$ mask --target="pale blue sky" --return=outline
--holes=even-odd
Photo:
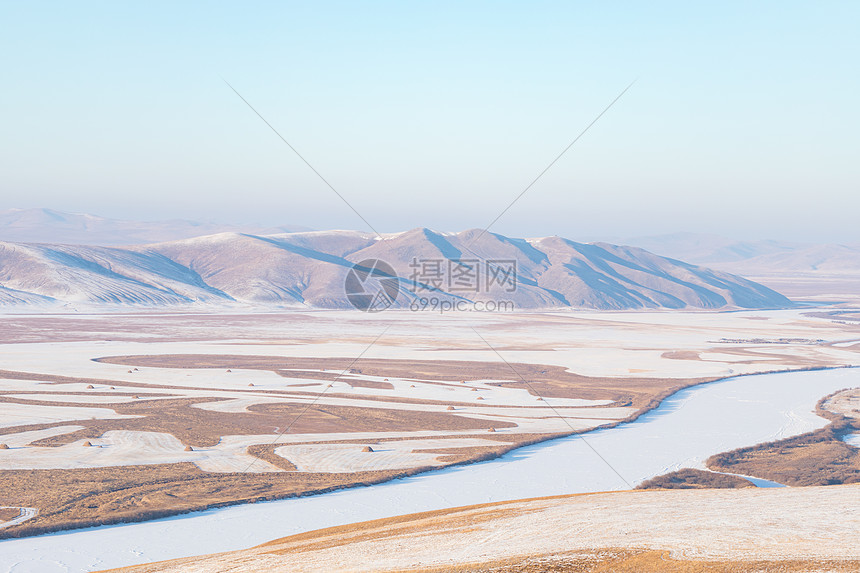
[[[364,229],[364,224],[220,81],[226,77],[380,232],[427,226],[446,231],[485,226],[635,77],[639,81],[492,230],[515,235],[565,235],[572,238],[617,237],[690,230],[722,233],[736,237],[860,242],[860,112],[857,104],[860,81],[860,2],[495,2],[2,2],[0,6],[0,126],[0,207],[48,207],[131,219],[181,218]]]

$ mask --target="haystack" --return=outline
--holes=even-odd
[[[0,443],[0,450],[6,450],[10,449],[8,445],[4,443]]]
[[[232,371],[231,369],[227,369],[226,372],[227,373],[231,373]]]
[[[249,383],[248,386],[250,387],[254,387],[254,384],[253,383]]]
[[[488,431],[488,432],[495,433],[496,431],[494,427],[491,427]]]
[[[366,446],[362,448],[361,452],[374,452],[374,451],[370,446]]]
[[[471,391],[476,392],[477,390],[477,388],[471,388]]]
[[[190,445],[185,447],[184,451],[189,452],[190,452],[194,451],[192,445],[191,447]]]
[[[130,374],[134,372],[132,370],[128,370],[128,371],[126,372]]]
[[[449,406],[445,409],[451,411],[455,410],[455,408],[453,406]]]
[[[87,384],[86,389],[94,389],[94,386],[92,385],[88,385]]]
[[[481,396],[479,396],[475,399],[478,400],[483,400],[485,399]]]
[[[89,441],[85,441],[83,444],[84,447],[91,447],[93,446],[91,442]]]

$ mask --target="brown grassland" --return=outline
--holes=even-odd
[[[813,572],[842,573],[856,573],[860,568],[860,561],[824,560],[701,560],[673,558],[668,551],[648,550],[628,550],[609,548],[547,556],[541,555],[494,561],[479,564],[416,567],[400,570],[386,570],[390,573],[613,573],[809,573]],[[116,569],[111,573],[153,573],[160,570],[157,563],[154,568],[145,566]]]
[[[9,521],[16,518],[20,515],[20,511],[18,508],[8,507],[0,507],[0,523],[5,521]]]
[[[740,488],[755,487],[752,483],[747,480],[737,476],[727,475],[709,471],[689,468],[684,468],[645,481],[638,485],[636,489],[692,489],[715,488]]]
[[[498,385],[525,389],[535,396],[603,400],[611,400],[617,405],[631,405],[637,408],[643,408],[684,387],[714,380],[714,378],[680,379],[676,378],[619,377],[593,377],[576,374],[563,367],[551,365],[516,363],[441,360],[408,360],[363,358],[357,366],[349,358],[313,358],[230,355],[146,355],[102,357],[96,361],[132,367],[243,369],[274,371],[283,376],[303,378],[306,370],[326,370],[332,380],[346,369],[351,373],[368,376],[443,381],[502,380]]]
[[[84,439],[95,439],[112,430],[127,430],[171,433],[184,444],[194,447],[216,446],[223,435],[266,435],[277,434],[276,428],[285,426],[285,421],[295,420],[290,432],[298,434],[313,432],[333,433],[374,431],[455,430],[477,430],[515,426],[509,422],[483,420],[454,415],[444,412],[421,412],[363,407],[359,408],[329,405],[316,405],[309,407],[301,403],[279,404],[262,404],[251,406],[248,412],[215,412],[193,407],[194,404],[218,401],[218,398],[184,398],[178,399],[140,400],[135,402],[109,404],[110,408],[123,415],[136,415],[141,417],[130,419],[81,420],[73,423],[86,427],[82,430],[32,442],[34,446],[58,446]],[[69,424],[66,421],[57,423],[24,425],[0,430],[0,434],[43,429]],[[51,405],[80,406],[72,403],[45,402]],[[14,402],[13,398],[0,398],[0,402]],[[28,404],[40,403],[28,400]]]
[[[860,483],[860,450],[844,442],[843,435],[860,430],[860,409],[853,408],[852,404],[860,405],[860,389],[851,389],[834,393],[820,400],[816,407],[816,413],[831,421],[827,426],[815,431],[779,441],[769,442],[718,454],[710,457],[705,464],[714,472],[690,469],[683,469],[653,478],[639,485],[638,489],[652,489],[749,487],[750,483],[742,478],[723,475],[715,472],[726,472],[758,477],[791,486],[806,486]]]
[[[213,473],[202,471],[192,463],[185,463],[60,470],[7,470],[0,472],[3,486],[0,490],[0,505],[17,505],[41,508],[37,516],[19,525],[0,530],[0,538],[22,537],[56,531],[101,525],[149,520],[198,510],[322,493],[344,488],[378,483],[422,472],[436,467],[418,467],[407,470],[394,470],[341,473],[296,472],[288,461],[274,454],[274,449],[284,444],[251,445],[248,452],[287,471],[282,473]],[[493,459],[514,449],[558,436],[548,434],[516,435],[476,434],[469,437],[498,441],[498,446],[453,449],[439,459],[445,466]],[[374,444],[365,440],[340,440],[332,443]]]
[[[534,536],[553,540],[549,546],[563,547],[581,524],[577,520],[570,523],[571,531],[541,529],[560,522],[542,518],[544,512],[592,503],[591,510],[600,508],[626,529],[625,521],[637,518],[637,509],[627,511],[627,504],[636,496],[653,492],[616,492],[604,494],[582,494],[483,504],[418,513],[316,530],[279,539],[249,549],[200,557],[193,557],[111,570],[115,573],[180,573],[240,570],[250,573],[277,570],[297,570],[320,571],[336,562],[350,570],[399,572],[418,571],[429,573],[531,573],[546,572],[569,573],[750,573],[855,572],[860,570],[860,558],[772,557],[766,559],[717,557],[705,558],[681,555],[647,546],[599,546],[546,552],[528,551],[524,554],[515,554],[519,549],[530,547],[528,540]],[[741,524],[736,519],[746,511],[728,497],[715,505],[713,492],[685,492],[663,510],[680,514],[682,527],[692,519],[703,519],[697,512],[699,497],[689,498],[688,493],[703,494],[704,510],[712,512],[726,502],[741,508],[724,525],[733,537],[762,521],[775,537],[762,540],[763,545],[782,554],[792,554],[792,534],[805,534],[791,527],[808,522],[798,515],[791,517],[792,524],[784,525],[772,515],[758,516],[754,513]],[[463,558],[459,550],[474,543],[487,543],[478,553],[493,555],[493,541],[499,534],[522,540],[510,557]],[[773,513],[769,491],[748,490]],[[433,556],[430,561],[414,562],[407,568],[392,563],[409,563],[412,559],[409,549],[420,549],[423,559]],[[810,532],[820,531],[827,518],[820,515],[821,521],[810,528]],[[569,516],[575,520],[590,514],[587,509]],[[837,496],[828,496],[824,506],[831,509]],[[588,538],[600,542],[602,534],[597,532]],[[647,524],[629,524],[631,528],[649,528]],[[676,517],[669,514],[666,521],[674,524]],[[857,543],[853,540],[846,540],[846,548]],[[402,555],[392,555],[390,551],[404,551]],[[709,530],[719,530],[711,523]],[[354,560],[360,555],[361,564]]]
[[[250,473],[207,473],[190,463],[152,465],[60,470],[8,470],[2,472],[3,487],[0,491],[0,504],[6,505],[12,500],[26,506],[40,508],[39,515],[15,527],[0,530],[0,537],[19,537],[82,527],[147,520],[196,510],[324,492],[344,487],[377,483],[412,473],[407,471],[385,471],[344,474],[298,473],[271,473],[262,475]]]
[[[834,485],[860,482],[860,450],[844,442],[842,438],[849,433],[860,430],[860,410],[841,412],[830,406],[834,402],[840,402],[860,396],[860,388],[835,393],[822,399],[816,406],[816,413],[831,421],[829,425],[816,431],[780,441],[770,442],[715,455],[707,460],[707,465],[710,469],[760,477],[791,486]]]
[[[427,573],[642,573],[808,573],[812,572],[847,573],[857,572],[860,561],[790,560],[769,561],[765,560],[734,561],[679,559],[673,558],[668,551],[644,550],[635,551],[606,548],[587,552],[572,552],[565,555],[538,556],[472,565],[420,568],[407,571]]]

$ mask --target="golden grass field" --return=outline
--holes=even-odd
[[[265,571],[438,572],[637,572],[718,573],[851,572],[860,570],[860,518],[852,501],[859,494],[858,485],[809,488],[714,490],[633,491],[553,497],[488,504],[415,514],[314,531],[277,540],[250,549],[119,569],[115,573],[207,573],[225,571],[261,572]]]
[[[769,442],[718,454],[709,458],[706,463],[710,471],[694,469],[683,469],[649,479],[638,486],[639,489],[734,488],[751,487],[751,483],[743,478],[724,474],[734,473],[767,479],[784,485],[795,486],[827,485],[860,483],[860,450],[848,444],[842,439],[845,434],[860,431],[860,388],[845,390],[823,398],[816,407],[817,414],[831,421],[829,425],[813,432],[774,442]]]
[[[825,398],[817,406],[818,413],[832,422],[828,426],[817,431],[787,439],[758,445],[713,456],[706,463],[712,470],[752,475],[792,486],[826,485],[860,483],[860,450],[846,443],[842,438],[845,434],[860,431],[860,388],[846,390]]]

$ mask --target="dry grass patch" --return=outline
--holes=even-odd
[[[415,449],[413,453],[430,453],[440,455],[439,461],[453,464],[462,463],[468,461],[476,461],[492,459],[499,457],[517,447],[523,447],[519,444],[502,444],[498,446],[479,446],[455,448]]]
[[[754,476],[793,486],[830,485],[856,483],[860,482],[860,451],[843,442],[840,436],[841,426],[834,424],[823,429],[785,440],[767,443],[715,455],[707,460],[707,467],[715,470]]]
[[[860,388],[837,392],[819,401],[815,412],[832,421],[828,426],[813,432],[779,441],[770,442],[715,455],[707,460],[707,467],[715,470],[754,476],[793,486],[830,485],[860,483],[860,450],[844,442],[843,437],[847,434],[860,430],[860,412],[855,413],[844,407],[860,397]],[[844,414],[839,410],[847,410]]]
[[[274,449],[287,444],[282,443],[253,445],[248,448],[249,453],[290,473],[210,473],[202,471],[192,463],[165,464],[85,469],[35,470],[0,471],[0,505],[34,507],[39,508],[39,516],[24,523],[0,531],[0,537],[22,537],[60,530],[159,518],[186,512],[230,505],[328,492],[337,489],[378,483],[451,465],[492,459],[516,448],[559,436],[555,434],[538,434],[515,436],[484,435],[460,436],[499,440],[501,446],[484,448],[465,448],[468,453],[441,457],[442,466],[346,473],[322,473],[296,472],[294,465],[274,453]],[[366,440],[341,440],[335,443],[367,443]]]
[[[286,444],[255,444],[247,448],[247,452],[253,456],[285,471],[293,472],[298,471],[295,465],[288,460],[276,454],[275,449]]]
[[[809,573],[813,572],[844,573],[860,571],[860,561],[791,560],[777,561],[754,560],[748,561],[720,561],[690,560],[673,558],[668,552],[651,550],[633,551],[607,548],[601,550],[577,552],[561,555],[533,556],[477,565],[472,564],[460,566],[409,569],[426,573],[655,573]]]
[[[822,362],[817,359],[790,354],[771,352],[763,352],[754,348],[739,347],[715,347],[710,349],[694,350],[678,350],[663,352],[660,357],[667,359],[678,360],[689,360],[718,363],[723,363],[723,360],[702,358],[701,354],[709,352],[737,356],[746,359],[734,361],[735,364],[756,365],[770,365],[776,363],[795,367],[806,368],[819,366]],[[805,343],[812,345],[818,342],[810,340]]]
[[[291,433],[347,433],[351,432],[436,430],[447,431],[488,429],[492,427],[515,427],[511,422],[483,420],[445,412],[422,412],[364,407],[321,405],[308,406],[300,403],[262,404],[251,406],[248,412],[216,412],[193,407],[198,404],[223,400],[218,398],[182,398],[176,399],[142,400],[134,402],[109,404],[119,414],[140,416],[139,418],[65,421],[53,423],[26,425],[0,429],[0,434],[43,429],[70,424],[85,426],[81,430],[36,441],[33,446],[60,446],[83,439],[97,439],[110,430],[123,430],[171,433],[185,445],[196,447],[211,447],[218,444],[223,435],[272,435],[292,421]],[[66,405],[55,401],[52,405]]]
[[[16,518],[20,516],[20,509],[12,507],[0,507],[0,522],[9,521]]]
[[[510,543],[512,526],[525,542],[518,547],[529,548],[528,540],[534,537],[537,545],[546,538],[555,539],[559,547],[574,545],[567,540],[570,534],[559,521],[546,522],[540,515],[561,506],[574,507],[600,496],[597,506],[606,509],[615,498],[621,505],[610,507],[610,512],[619,512],[619,529],[625,529],[625,502],[639,496],[655,496],[647,492],[623,492],[615,494],[590,494],[493,503],[419,513],[311,531],[272,541],[247,550],[129,567],[117,570],[137,573],[239,570],[250,572],[281,570],[329,571],[355,564],[357,570],[398,572],[507,573],[515,572],[630,573],[747,573],[852,572],[860,570],[860,561],[852,556],[837,558],[816,553],[804,558],[793,553],[792,534],[779,531],[779,524],[769,523],[761,541],[761,548],[770,558],[740,557],[686,558],[666,549],[652,549],[650,540],[627,547],[620,544],[566,549],[528,549],[522,554],[514,554],[497,545],[499,535]],[[690,527],[689,519],[697,513],[695,499],[706,502],[707,513],[700,518],[727,519],[719,512],[720,504],[735,504],[722,493],[702,492],[666,492],[660,495],[673,497],[676,501],[666,506],[683,514],[678,527]],[[726,525],[730,535],[745,534],[745,513],[734,512]],[[821,531],[821,523],[806,525],[810,521],[801,519],[795,525],[798,536]],[[568,518],[574,532],[588,514],[574,513]],[[826,495],[823,511],[832,510],[836,501],[834,495]],[[751,492],[757,500],[772,499],[771,492]],[[785,558],[773,557],[776,548],[782,549]],[[464,551],[475,544],[479,545],[477,553]],[[511,556],[491,558],[493,554]],[[553,522],[555,529],[546,529]]]
[[[563,366],[517,363],[435,360],[363,359],[357,366],[351,358],[315,358],[264,356],[177,354],[173,355],[141,355],[104,357],[95,359],[100,362],[128,366],[174,368],[250,369],[273,371],[283,376],[303,378],[307,372],[315,370],[314,378],[332,379],[345,370],[352,374],[383,378],[417,379],[431,381],[455,381],[500,380],[499,386],[522,388],[535,395],[546,397],[611,400],[618,405],[631,405],[637,408],[647,408],[667,395],[687,386],[715,380],[711,378],[686,379],[625,377],[621,378],[583,376],[569,371]],[[320,372],[321,367],[334,372]],[[346,377],[340,381],[351,382]],[[529,383],[524,384],[520,376]]]
[[[0,472],[3,487],[0,491],[0,505],[17,505],[40,508],[38,516],[24,523],[0,531],[0,538],[21,537],[60,530],[154,519],[186,512],[251,502],[280,499],[360,485],[367,485],[413,474],[416,470],[374,471],[345,474],[306,473],[302,472],[256,474],[204,472],[191,463],[61,470],[16,470]]]
[[[638,485],[635,489],[670,489],[739,488],[755,487],[750,481],[737,476],[728,475],[697,469],[687,468],[668,473],[645,481]]]
[[[860,561],[828,560],[758,560],[741,561],[693,560],[673,558],[667,551],[641,550],[627,550],[606,548],[586,551],[569,552],[559,555],[535,555],[476,564],[415,567],[407,569],[379,569],[391,573],[622,573],[855,573],[860,570]],[[111,570],[112,573],[153,573],[161,571],[173,564],[169,563],[143,565]],[[250,573],[268,571],[262,568],[245,566],[242,570]],[[177,570],[183,562],[176,562]]]

